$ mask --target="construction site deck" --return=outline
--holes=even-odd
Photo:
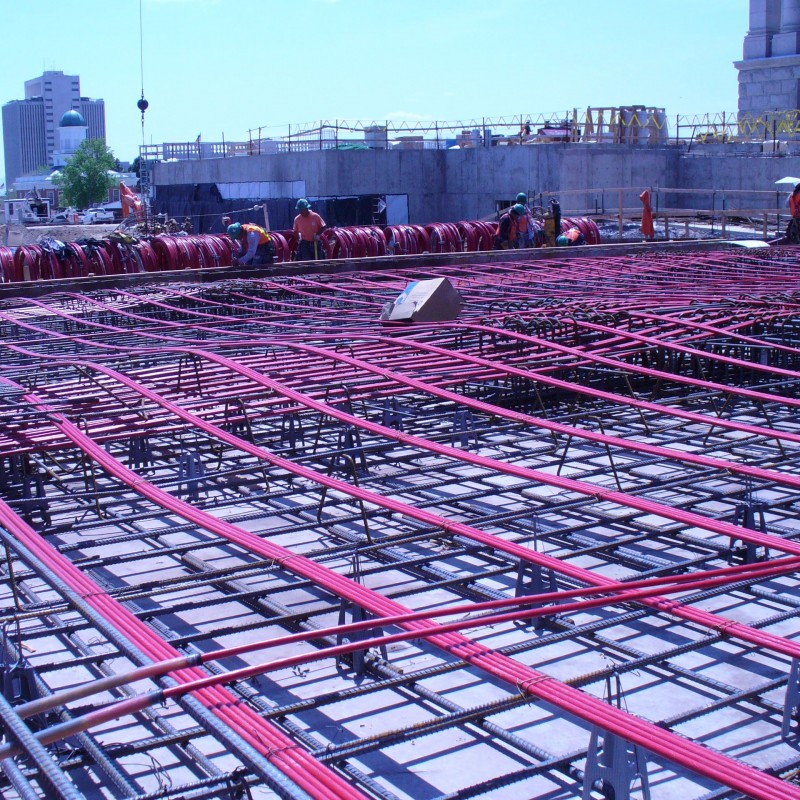
[[[800,579],[800,251],[793,247],[732,247],[718,242],[680,248],[532,253],[384,260],[381,267],[297,268],[162,276],[9,287],[0,294],[0,657],[2,661],[0,792],[4,798],[426,800],[800,798]],[[455,321],[381,325],[379,312],[412,281],[446,277],[465,302]]]

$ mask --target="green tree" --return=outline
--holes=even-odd
[[[53,181],[60,191],[63,204],[80,208],[87,208],[106,199],[108,190],[114,186],[114,181],[108,174],[108,170],[114,170],[116,161],[114,154],[101,139],[85,139],[79,146],[66,165],[60,169],[60,174],[55,177]]]

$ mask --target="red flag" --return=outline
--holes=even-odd
[[[137,219],[141,219],[143,215],[142,203],[140,197],[133,192],[133,191],[121,181],[119,187],[122,212],[123,219],[127,218],[131,213],[135,214]]]
[[[642,219],[640,228],[643,235],[649,239],[653,239],[655,235],[652,212],[650,204],[650,195],[649,190],[644,190],[639,197],[643,205]]]

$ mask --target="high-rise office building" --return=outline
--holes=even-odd
[[[40,168],[53,166],[53,154],[58,145],[57,132],[60,120],[67,111],[77,110],[88,125],[87,137],[105,140],[104,101],[81,97],[79,76],[66,75],[60,71],[48,71],[39,77],[25,82],[25,99],[11,101],[2,106],[2,115],[6,184],[10,187],[18,177],[34,172]]]

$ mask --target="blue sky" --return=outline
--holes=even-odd
[[[748,23],[748,0],[674,0],[646,3],[629,0],[399,0],[142,0],[144,92],[150,106],[144,119],[147,143],[196,141],[247,140],[249,130],[264,126],[266,135],[286,134],[288,126],[319,120],[455,120],[558,112],[590,106],[646,105],[666,108],[668,116],[736,111],[738,75],[732,63],[740,58]],[[24,82],[50,69],[80,75],[82,95],[106,100],[107,144],[121,160],[133,160],[142,141],[141,117],[135,104],[141,95],[139,0],[42,0],[16,3],[2,0],[3,39],[0,102],[24,98]]]

